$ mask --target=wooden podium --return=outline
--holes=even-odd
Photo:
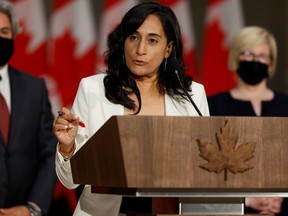
[[[178,214],[202,215],[207,214],[243,214],[243,203],[244,197],[288,197],[288,118],[268,117],[181,117],[147,116],[113,116],[103,125],[71,159],[73,177],[74,183],[92,185],[92,192],[98,192],[98,188],[106,188],[111,193],[120,194],[124,196],[147,197],[178,197],[180,209]]]

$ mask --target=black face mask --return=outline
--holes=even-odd
[[[8,63],[13,54],[14,50],[14,41],[13,39],[9,39],[1,37],[0,38],[0,66],[3,66]]]
[[[240,61],[239,67],[237,71],[238,74],[242,80],[246,83],[250,85],[256,85],[260,83],[264,78],[268,78],[269,77],[268,72],[268,65],[262,63],[257,61]]]

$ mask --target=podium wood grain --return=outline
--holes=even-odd
[[[152,116],[114,116],[103,125],[71,159],[71,163],[74,182],[80,184],[87,184],[95,186],[117,188],[137,188],[152,189],[156,188],[191,189],[198,191],[233,191],[237,190],[244,191],[288,191],[288,119],[275,117],[174,117]],[[216,133],[220,133],[220,128],[224,125],[225,121],[229,121],[230,125],[239,136],[237,146],[249,142],[256,142],[254,157],[246,162],[254,168],[242,173],[235,174],[228,172],[227,181],[224,180],[224,172],[219,173],[211,172],[198,167],[208,162],[200,156],[197,139],[209,141],[217,146]]]

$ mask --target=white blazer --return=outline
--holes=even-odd
[[[115,115],[124,115],[124,106],[115,104],[106,99],[105,94],[103,80],[106,74],[99,74],[82,79],[79,86],[72,109],[72,112],[78,115],[82,121],[86,124],[85,128],[79,127],[76,139],[76,152],[80,149],[83,144],[111,117]],[[81,195],[74,213],[75,216],[118,216],[121,203],[122,197],[118,195],[111,195],[91,193],[91,186],[86,185]],[[165,108],[167,116],[198,116],[197,112],[190,102],[185,100],[181,102],[175,100],[165,94]],[[63,185],[70,189],[75,189],[78,185],[73,183],[70,162],[65,162],[57,147],[56,160],[56,172],[59,179]],[[199,109],[204,116],[209,116],[209,112],[207,100],[203,85],[192,81],[192,98]]]

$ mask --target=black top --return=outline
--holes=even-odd
[[[211,116],[257,116],[253,109],[252,105],[250,101],[246,101],[234,99],[228,91],[224,93],[220,93],[216,95],[208,97],[209,110]],[[272,117],[288,117],[288,96],[282,93],[274,92],[274,99],[267,101],[262,101],[262,107],[261,116]],[[282,205],[281,213],[277,214],[277,216],[287,216],[288,208],[288,200],[286,197]],[[246,207],[245,209],[245,213],[258,213],[254,210]]]
[[[232,98],[231,94],[228,92],[220,93],[216,95],[208,97],[208,101],[210,113],[211,116],[257,116],[253,109],[252,105],[250,101],[245,101]],[[262,101],[262,107],[261,116],[280,117],[288,117],[288,96],[282,93],[274,92],[274,99],[267,101]]]

